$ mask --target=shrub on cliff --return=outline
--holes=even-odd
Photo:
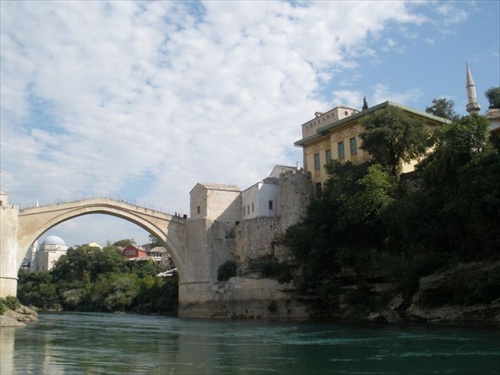
[[[256,258],[249,260],[249,271],[258,273],[262,278],[274,279],[282,283],[286,283],[292,281],[292,269],[290,265],[284,262],[279,262],[275,255],[266,255]]]
[[[229,280],[229,278],[236,276],[236,274],[237,266],[235,262],[231,261],[227,261],[220,266],[219,265],[217,280],[220,281],[225,281]]]

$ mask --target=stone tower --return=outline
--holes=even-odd
[[[481,107],[477,100],[477,96],[475,87],[471,72],[468,63],[466,63],[466,86],[468,102],[466,106],[466,109],[469,114],[477,113],[480,111]]]
[[[299,169],[292,171],[288,171],[279,175],[279,189],[280,187],[278,202],[278,214],[280,218],[280,224],[281,230],[284,234],[287,228],[302,221],[307,216],[307,208],[311,200],[313,193],[312,189],[311,176],[310,172],[303,169]]]

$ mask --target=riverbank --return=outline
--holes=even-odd
[[[500,273],[500,262],[476,262],[474,263],[460,264],[442,272],[438,272],[420,279],[418,291],[410,298],[406,300],[400,295],[396,296],[380,314],[372,314],[371,319],[391,322],[403,320],[407,321],[428,322],[473,322],[500,323],[500,290],[498,289]]]
[[[3,315],[0,315],[0,327],[24,327],[29,324],[38,321],[38,313],[33,309],[22,305],[13,310],[11,309],[6,309]]]

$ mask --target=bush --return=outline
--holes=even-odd
[[[236,276],[236,274],[237,266],[235,262],[231,261],[227,261],[221,265],[218,269],[218,273],[217,280],[220,281],[225,281],[229,280],[229,278]]]
[[[265,255],[260,257],[249,260],[249,271],[259,273],[261,277],[266,278],[278,280],[281,283],[291,282],[292,278],[291,266],[288,264],[283,262],[279,262],[277,258],[273,255]]]
[[[4,303],[6,307],[12,310],[14,310],[19,307],[21,306],[20,302],[16,297],[12,296],[8,296],[4,299]]]
[[[22,305],[20,304],[19,300],[16,297],[10,296],[8,296],[4,298],[0,298],[0,315],[3,315],[4,313],[7,309],[14,310]]]

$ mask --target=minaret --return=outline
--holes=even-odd
[[[477,113],[480,111],[481,107],[477,100],[476,90],[470,69],[468,63],[466,63],[466,86],[468,102],[466,106],[466,109],[469,114]]]

